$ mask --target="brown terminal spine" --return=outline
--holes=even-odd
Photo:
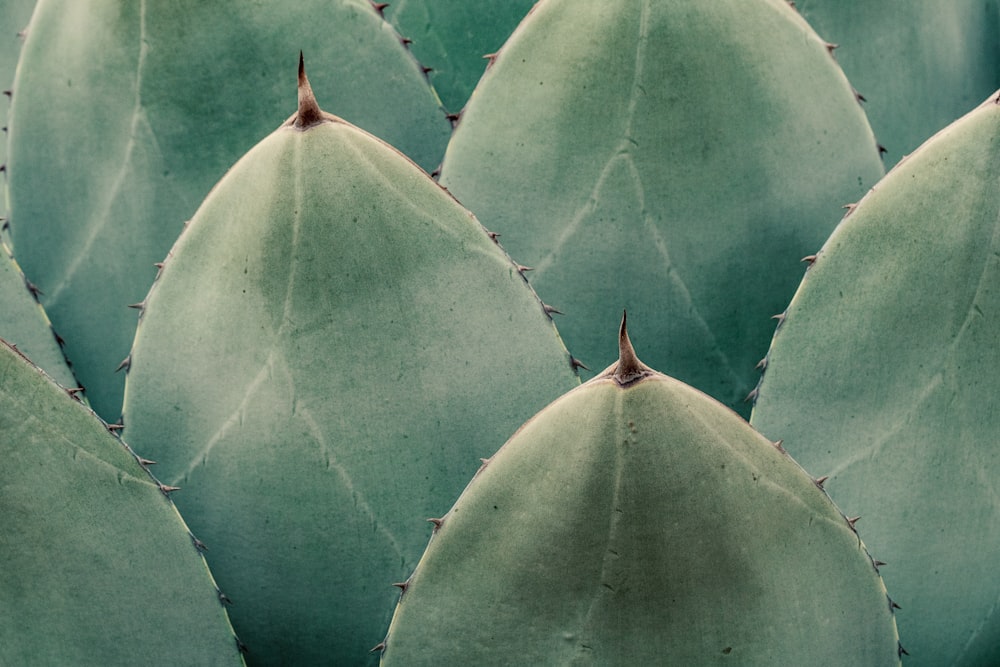
[[[298,110],[293,124],[297,129],[304,130],[323,122],[325,117],[317,102],[305,72],[303,53],[300,51],[298,74]]]

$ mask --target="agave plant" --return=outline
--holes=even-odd
[[[650,661],[628,629],[645,628],[643,642],[688,646],[680,661],[896,662],[895,600],[904,647],[921,664],[989,664],[1000,639],[995,622],[995,495],[989,479],[995,336],[991,307],[996,184],[993,99],[903,161],[883,180],[882,147],[891,163],[1000,86],[996,1],[883,3],[761,0],[540,0],[370,2],[366,0],[135,3],[122,0],[27,0],[0,9],[0,74],[10,87],[0,300],[0,375],[0,497],[10,543],[0,554],[5,615],[0,616],[0,662],[222,664],[242,658],[251,664],[353,664],[441,662],[444,648],[417,640],[484,614],[527,642],[501,650],[500,637],[479,636],[470,650],[516,662],[587,659],[593,649]],[[627,522],[638,516],[658,540],[681,544],[706,525],[729,536],[714,556],[775,585],[729,587],[802,610],[794,619],[771,625],[747,607],[738,625],[695,604],[711,597],[715,576],[682,576],[684,597],[670,607],[629,597],[646,571],[670,589],[675,563]],[[664,466],[641,466],[621,452],[655,442],[644,461],[683,452],[670,493],[725,492],[674,524],[659,494]],[[120,634],[102,637],[67,592],[65,572],[93,587]],[[606,340],[626,306],[648,362],[678,380],[654,373]],[[139,587],[111,544],[130,544],[163,575]],[[164,641],[197,630],[193,654],[171,654],[135,638],[160,625]],[[830,648],[816,659],[787,630],[804,618]],[[638,474],[634,497],[598,474],[603,466]],[[550,597],[542,580],[560,568],[580,577]],[[816,537],[792,560],[772,550],[788,539]],[[301,76],[297,109],[294,70],[301,50],[310,58],[311,86]],[[642,557],[618,563],[599,548],[609,540]],[[575,517],[538,537],[533,516]],[[869,456],[871,436],[883,451],[934,440],[896,457]],[[940,523],[923,519],[947,497],[956,513]],[[475,534],[504,543],[470,559]],[[547,622],[526,630],[517,623],[537,610]],[[768,515],[738,518],[752,497]],[[747,416],[766,438],[700,392]],[[846,518],[819,489],[825,477]],[[135,504],[119,535],[108,526]],[[630,623],[603,623],[627,606]],[[958,558],[955,541],[977,545]],[[702,572],[689,556],[680,572]]]

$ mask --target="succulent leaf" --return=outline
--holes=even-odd
[[[153,263],[161,260],[205,195],[229,166],[284,119],[285,75],[301,48],[325,66],[314,85],[336,102],[337,112],[393,142],[429,170],[439,164],[451,128],[419,65],[367,0],[328,0],[239,2],[88,0],[40,0],[23,53],[12,108],[9,181],[13,238],[24,273],[45,291],[44,303],[55,325],[68,341],[67,351],[98,412],[113,421],[120,413],[123,379],[113,371],[127,352],[134,334],[136,316],[125,307],[142,299],[154,277]]]
[[[752,422],[764,435],[783,438],[786,449],[810,470],[830,475],[825,487],[845,510],[863,515],[871,550],[891,565],[884,569],[885,580],[905,610],[898,622],[909,654],[908,665],[982,665],[1000,662],[1000,582],[995,573],[1000,550],[1000,464],[995,453],[1000,417],[996,404],[1000,366],[1000,289],[1000,93],[996,95],[933,137],[894,168],[837,228],[806,274],[773,341]]]
[[[17,347],[19,351],[47,372],[55,381],[68,388],[75,388],[77,384],[61,350],[47,317],[28,284],[6,245],[0,242],[0,338]]]
[[[220,602],[219,592],[183,521],[159,485],[132,454],[87,407],[79,404],[10,346],[0,341],[0,553],[0,663],[6,665],[242,665],[235,636]]]
[[[836,56],[853,84],[865,96],[865,108],[878,140],[885,148],[886,166],[892,166],[934,134],[970,109],[1000,85],[1000,4],[994,0],[884,0],[877,2],[862,0],[797,0],[796,7],[818,32],[836,46]]]
[[[578,380],[552,322],[516,266],[475,219],[429,177],[392,148],[342,120],[318,110],[303,78],[298,112],[239,161],[216,186],[176,244],[146,302],[132,354],[125,399],[125,432],[138,451],[157,459],[165,480],[186,490],[179,502],[189,522],[210,546],[209,563],[235,602],[230,612],[253,664],[361,664],[387,627],[394,593],[390,583],[401,580],[419,558],[429,528],[422,518],[442,513],[478,465],[484,434],[499,439]]]
[[[410,48],[423,65],[429,69],[429,76],[446,109],[456,113],[461,111],[488,64],[489,55],[496,52],[534,5],[536,0],[501,0],[469,2],[465,0],[406,0],[392,3],[386,10],[386,17],[411,43]]]
[[[645,366],[637,358],[622,325],[620,360],[594,379],[558,399],[527,422],[483,467],[443,519],[401,596],[384,647],[382,665],[477,664],[897,665],[898,639],[885,587],[851,524],[796,463],[727,408],[694,389]]]
[[[474,93],[446,153],[440,181],[491,229],[500,233],[511,256],[534,269],[529,278],[543,300],[564,312],[559,328],[574,355],[593,369],[612,361],[602,338],[624,306],[638,319],[651,364],[748,413],[742,401],[757,379],[753,369],[772,333],[769,318],[788,301],[802,272],[797,260],[820,245],[834,226],[840,206],[861,196],[883,173],[874,138],[848,84],[821,41],[783,0],[666,1],[542,0],[507,42]]]
[[[36,0],[8,0],[0,4],[0,87],[5,92],[0,100],[0,125],[4,129],[0,134],[0,165],[6,166],[7,154],[7,134],[9,103],[12,94],[17,62],[19,58],[23,40]],[[7,222],[6,192],[4,194],[3,205],[0,209],[2,216],[0,220],[0,240],[11,246]]]

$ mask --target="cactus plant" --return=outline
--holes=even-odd
[[[452,664],[892,665],[898,663],[898,642],[891,605],[875,565],[855,531],[820,488],[780,447],[764,439],[730,410],[696,390],[652,370],[637,359],[622,321],[619,361],[591,381],[561,397],[526,423],[483,467],[439,524],[415,572],[406,582],[384,646],[383,667]]]
[[[302,47],[325,66],[317,89],[336,91],[337,111],[390,141],[429,168],[438,164],[451,129],[420,67],[367,0],[312,0],[290,4],[277,0],[254,2],[134,2],[126,0],[40,0],[20,61],[11,113],[9,176],[12,236],[23,271],[44,292],[43,303],[67,343],[66,350],[98,413],[114,421],[120,414],[123,379],[114,369],[127,354],[134,333],[135,314],[126,307],[142,300],[156,273],[151,265],[162,258],[209,189],[238,157],[282,121],[283,73],[295,66],[294,56]]]
[[[387,19],[399,29],[400,33],[413,40],[411,47],[414,53],[429,71],[430,80],[446,108],[456,114],[461,111],[485,69],[490,55],[497,51],[522,19],[535,4],[535,0],[502,0],[469,2],[465,0],[404,0],[391,3],[385,10]]]
[[[895,167],[847,217],[816,256],[775,335],[752,422],[766,436],[783,438],[789,451],[812,472],[830,475],[829,492],[846,511],[863,515],[872,548],[886,561],[885,580],[907,612],[898,619],[911,665],[985,665],[1000,662],[999,584],[995,566],[1000,553],[997,435],[1000,430],[996,378],[1000,370],[1000,289],[1000,94],[996,95],[939,133]]]
[[[865,97],[865,109],[878,139],[885,149],[885,164],[892,166],[936,132],[966,112],[1000,85],[1000,4],[994,0],[881,0],[877,2],[862,0],[796,0],[796,7],[821,35],[837,45],[837,57],[851,82]]]
[[[529,278],[543,300],[563,312],[559,328],[573,354],[595,369],[610,362],[600,334],[613,325],[623,305],[637,316],[653,365],[749,414],[742,401],[757,381],[754,364],[766,348],[772,328],[769,318],[785,306],[800,276],[797,258],[818,246],[835,225],[840,206],[861,196],[883,173],[874,138],[848,83],[823,42],[783,0],[666,1],[543,0],[518,28],[478,86],[447,149],[440,181],[490,228],[500,233],[513,258],[534,269]]]
[[[0,337],[17,347],[19,351],[43,369],[64,387],[76,388],[77,384],[64,358],[57,338],[45,313],[37,301],[33,292],[34,286],[27,282],[5,244],[0,241]]]
[[[164,479],[187,490],[179,504],[186,518],[209,546],[209,564],[233,599],[232,617],[254,664],[358,663],[384,632],[391,613],[392,587],[416,562],[426,538],[425,527],[411,515],[442,512],[477,465],[484,437],[499,437],[578,380],[552,322],[517,268],[473,217],[427,175],[393,149],[341,119],[321,112],[301,69],[299,111],[237,163],[212,192],[170,254],[145,306],[132,354],[125,399],[125,433],[137,450],[159,460]]]
[[[0,663],[7,665],[238,665],[243,663],[218,592],[192,537],[167,496],[172,489],[157,482],[124,444],[109,433],[104,423],[6,343],[0,342],[0,600]]]

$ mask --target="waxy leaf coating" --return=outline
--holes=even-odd
[[[237,642],[222,605],[220,594],[187,528],[161,486],[94,413],[76,401],[8,345],[0,341],[0,602],[0,665],[241,665]]]
[[[140,453],[158,460],[164,479],[185,489],[180,509],[209,547],[209,563],[234,602],[230,612],[253,664],[362,664],[386,630],[395,594],[391,584],[405,576],[419,557],[429,529],[424,518],[442,513],[485,455],[484,440],[502,441],[529,415],[579,381],[552,322],[514,264],[474,218],[422,171],[392,148],[340,119],[321,113],[303,77],[299,112],[241,159],[211,193],[177,243],[147,300],[132,353],[125,400],[125,433]]]
[[[235,0],[40,0],[20,60],[11,112],[9,174],[12,236],[24,274],[44,291],[42,302],[67,344],[66,351],[97,412],[113,422],[120,414],[124,378],[114,370],[128,353],[137,317],[127,306],[142,301],[156,274],[153,264],[162,260],[187,221],[225,170],[286,117],[286,77],[301,49],[323,66],[314,84],[329,97],[333,111],[392,142],[428,170],[438,165],[451,128],[419,65],[368,0],[239,1]]]
[[[66,362],[47,316],[31,291],[32,286],[26,283],[25,278],[6,245],[0,242],[0,338],[17,347],[19,351],[48,373],[54,379],[65,387],[76,388],[76,382]]]
[[[898,616],[902,641],[911,655],[906,665],[986,665],[1000,661],[1000,581],[995,570],[1000,551],[1000,461],[997,454],[1000,413],[997,406],[1000,364],[1000,93],[933,137],[893,169],[839,226],[806,274],[773,341],[752,422],[766,436],[783,439],[789,452],[816,474],[829,475],[829,494],[849,513],[863,515],[869,547],[890,565],[883,569],[887,584],[905,611]]]
[[[614,360],[603,333],[614,327],[622,307],[634,315],[652,365],[749,414],[743,401],[758,379],[753,365],[763,356],[774,325],[770,318],[784,308],[801,276],[800,257],[816,251],[839,220],[841,205],[857,200],[883,173],[874,137],[848,83],[822,41],[783,0],[542,0],[506,43],[473,94],[446,152],[440,181],[491,230],[499,233],[512,258],[534,269],[528,277],[542,299],[563,313],[558,326],[571,352],[591,368],[601,368]]]
[[[382,667],[461,664],[480,665],[661,664],[680,665],[897,665],[898,644],[892,610],[876,567],[853,528],[813,480],[779,447],[763,438],[733,412],[699,392],[638,362],[623,330],[620,361],[598,377],[559,398],[527,422],[482,468],[449,512],[444,515],[413,575],[407,580],[384,646]]]
[[[962,115],[1000,85],[1000,3],[995,0],[880,0],[797,0],[795,5],[806,20],[829,42],[852,84],[865,99],[864,105],[877,139],[885,151],[885,164],[889,167],[917,148],[934,133]]]

